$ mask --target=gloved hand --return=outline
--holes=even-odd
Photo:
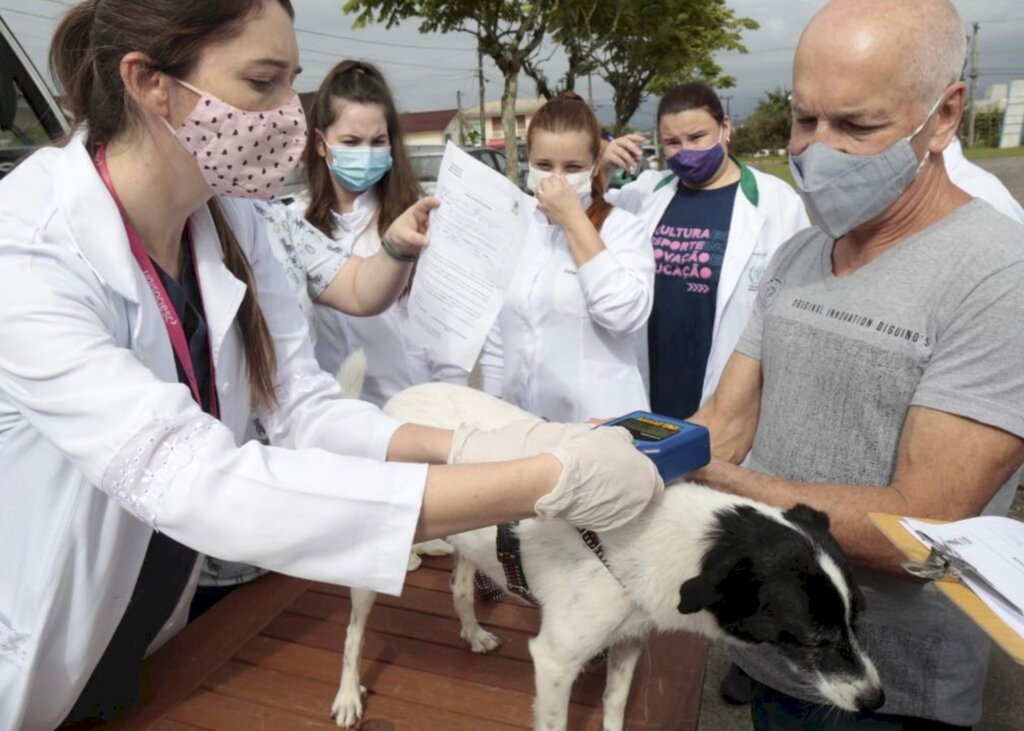
[[[447,462],[451,464],[491,462],[512,460],[535,455],[547,448],[556,447],[573,438],[591,432],[591,427],[585,424],[568,424],[548,422],[538,418],[529,418],[512,422],[501,428],[490,430],[479,429],[465,424],[461,425],[455,430]]]
[[[640,514],[650,501],[660,496],[664,489],[664,484],[653,462],[636,449],[628,431],[620,427],[600,427],[578,435],[558,446],[543,450],[558,458],[564,466],[560,479],[553,490],[536,503],[535,511],[541,519],[560,518],[577,527],[600,531],[613,529],[630,521]]]

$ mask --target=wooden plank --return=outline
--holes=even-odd
[[[198,692],[169,712],[168,717],[210,731],[250,731],[254,729],[264,729],[275,731],[337,731],[337,726],[323,713],[321,718],[314,718],[268,706],[261,702],[255,702],[206,690]]]
[[[488,654],[473,653],[458,635],[458,620],[448,619],[452,628],[432,637],[429,627],[422,626],[423,618],[420,614],[394,615],[377,624],[371,612],[365,638],[364,657],[394,663],[414,669],[428,670],[468,679],[480,677],[478,682],[533,693],[532,659],[526,645],[531,635],[501,631],[496,632],[504,645]],[[340,653],[343,649],[350,605],[347,599],[306,592],[264,631],[264,635]],[[574,701],[592,705],[600,704],[604,683],[604,666],[598,666],[580,674],[574,689]],[[375,607],[375,611],[391,611],[384,607]],[[301,604],[304,608],[303,614],[295,611]],[[328,623],[314,620],[332,617]],[[411,623],[408,627],[398,626],[403,622]],[[509,652],[508,647],[518,648]]]
[[[504,628],[516,630],[534,635],[539,629],[539,613],[536,608],[510,600],[492,602],[477,598],[475,606],[477,617],[481,624],[490,628]],[[451,593],[447,590],[443,592],[406,585],[401,597],[378,595],[374,605],[397,607],[439,616],[455,617]],[[349,597],[348,588],[317,584],[310,588],[309,594],[328,596]]]
[[[322,682],[231,661],[208,679],[209,689],[215,692],[316,719],[329,718],[330,707],[337,690],[336,684]],[[484,729],[505,730],[518,727],[493,722],[479,716],[480,708],[470,708],[470,713],[453,712],[450,708],[441,707],[434,701],[445,700],[430,679],[419,676],[396,678],[397,689],[409,691],[408,695],[418,696],[426,702],[412,702],[404,698],[396,698],[394,694],[375,694],[368,699],[364,724],[373,718],[387,721],[392,729],[415,731],[477,731]],[[389,681],[395,679],[393,673],[388,675]]]
[[[141,729],[163,717],[169,709],[192,694],[208,675],[227,661],[248,639],[256,634],[309,586],[310,582],[276,574],[271,574],[237,589],[171,640],[143,664],[143,701],[125,717],[122,729]]]
[[[477,719],[477,728],[488,728],[488,724],[525,728],[531,727],[533,697],[532,688],[527,692],[519,692],[491,686],[471,680],[454,678],[427,671],[414,670],[387,663],[364,658],[359,673],[370,693],[365,704],[377,717],[388,718],[375,704],[381,698],[389,698]],[[275,673],[285,687],[293,679],[316,684],[330,689],[318,699],[320,703],[330,705],[337,691],[337,670],[340,659],[337,655],[301,645],[285,643],[257,645],[255,641],[244,653],[245,660],[257,659],[261,664],[251,667]],[[571,728],[576,729],[600,729],[601,708],[571,703],[570,708]],[[288,687],[274,691],[281,697],[289,695]],[[216,686],[216,691],[225,692],[222,687]]]
[[[367,629],[424,640],[459,648],[467,648],[459,636],[461,624],[454,614],[442,616],[420,612],[412,608],[378,605],[373,608],[367,620]],[[312,592],[307,592],[297,597],[286,612],[320,620],[335,628],[343,640],[349,617],[350,603],[347,598],[329,596]],[[536,629],[525,631],[494,628],[494,632],[502,641],[502,646],[495,652],[501,655],[531,661],[527,642],[535,635]]]
[[[166,719],[162,719],[149,726],[149,731],[201,731],[205,727],[199,726],[195,726],[173,720]]]
[[[363,658],[383,664],[391,664],[405,668],[532,695],[534,691],[534,677],[532,664],[492,655],[478,655],[468,652],[399,637],[368,633],[365,639]],[[314,654],[302,653],[302,665],[289,660],[302,645],[261,635],[240,650],[237,658],[246,662],[336,683],[340,677],[341,660],[340,647],[333,650],[307,644]],[[604,684],[604,676],[581,674],[574,687],[572,698],[577,704],[593,706],[600,706]],[[362,677],[363,684],[372,690],[374,686],[374,677]]]

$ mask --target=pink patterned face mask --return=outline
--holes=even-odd
[[[288,175],[298,163],[306,142],[306,119],[297,94],[282,108],[259,112],[241,110],[208,93],[204,92],[181,80],[175,81],[200,96],[199,102],[177,131],[164,121],[177,139],[195,158],[205,180],[216,195],[270,200],[280,192]]]

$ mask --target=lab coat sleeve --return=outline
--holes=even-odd
[[[266,228],[255,224],[244,202],[222,200],[222,204],[232,215],[234,229],[240,240],[244,242],[255,280],[261,309],[274,343],[278,366],[276,380],[277,408],[256,411],[271,444],[292,449],[316,447],[337,453],[384,461],[393,432],[401,425],[399,421],[382,413],[377,407],[367,402],[342,398],[341,389],[335,379],[320,368],[308,336],[308,321],[292,306],[294,298],[266,240]]]
[[[504,365],[503,342],[499,319],[492,326],[487,336],[480,356],[481,390],[489,394],[499,397],[503,395],[503,381]]]
[[[239,449],[229,428],[198,409],[185,385],[161,381],[122,341],[126,306],[67,244],[41,241],[38,232],[4,229],[0,243],[0,393],[13,409],[92,483],[144,523],[199,551],[304,577],[395,593],[400,591],[426,480],[426,465],[393,465],[362,457],[346,457],[321,449],[287,450],[249,442]],[[322,446],[351,446],[383,439],[393,424],[359,403],[340,401],[331,407],[328,383],[316,379],[284,395],[282,420],[299,422],[281,430],[294,445],[320,442]],[[288,342],[282,353],[283,377],[295,376],[295,343]],[[304,328],[296,307],[280,307],[292,315],[293,340]],[[288,291],[280,267],[275,267],[278,290]],[[344,438],[320,436],[329,425]],[[272,332],[282,328],[272,315]],[[362,451],[380,451],[378,443]],[[262,261],[256,271],[268,269]]]
[[[634,333],[646,324],[653,306],[654,258],[652,247],[639,219],[622,211],[613,210],[601,230],[601,237],[607,249],[577,269],[590,317],[593,321],[610,332],[618,334]]]

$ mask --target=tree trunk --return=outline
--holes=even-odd
[[[516,115],[515,104],[518,91],[518,72],[502,69],[505,79],[501,111],[503,131],[505,137],[506,177],[516,185],[520,185],[520,179],[518,161],[518,142],[516,132]]]

